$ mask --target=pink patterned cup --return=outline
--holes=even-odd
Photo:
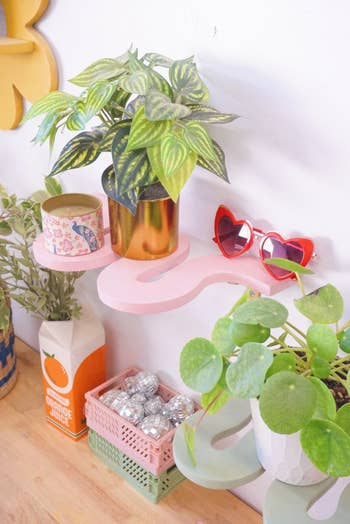
[[[103,246],[104,239],[103,226],[102,204],[99,199],[91,195],[80,193],[67,193],[50,198],[43,202],[41,208],[43,230],[45,241],[45,247],[51,252],[58,255],[70,256],[87,255],[99,249]]]

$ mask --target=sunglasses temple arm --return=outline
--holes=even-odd
[[[215,237],[213,237],[212,240],[214,242],[217,244],[218,243],[218,239]]]

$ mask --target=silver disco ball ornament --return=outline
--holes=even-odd
[[[144,393],[148,398],[153,396],[157,392],[159,385],[159,380],[157,376],[149,371],[141,371],[134,376],[135,380],[135,384],[137,389],[137,392]]]
[[[121,416],[133,424],[137,425],[143,420],[144,416],[144,410],[143,405],[139,402],[134,401],[130,399],[123,402],[125,403],[120,403],[117,410],[120,416]]]
[[[127,401],[129,400],[129,396],[127,392],[126,391],[122,391],[120,390],[116,396],[115,394],[115,397],[111,404],[110,403],[110,408],[114,410],[114,411],[118,411],[118,407],[123,404]]]
[[[155,415],[159,413],[164,405],[164,401],[163,400],[159,395],[154,395],[156,396],[152,397],[144,403],[144,406],[145,416],[151,415]]]
[[[135,375],[128,377],[124,380],[124,383],[126,390],[130,397],[138,392],[137,382],[135,379]]]
[[[184,421],[188,417],[194,413],[194,403],[192,399],[185,395],[180,394],[175,396],[170,399],[166,406],[168,410],[168,415],[171,420],[175,425]]]
[[[150,415],[144,418],[143,421],[139,424],[139,428],[147,435],[155,439],[158,439],[164,435],[172,429],[172,425],[170,421],[165,417],[161,415],[157,414],[158,415]]]
[[[125,399],[124,400],[129,398],[129,396],[127,393],[116,388],[107,391],[100,396],[99,399],[101,402],[109,407],[113,404],[115,400],[121,399]]]
[[[140,404],[144,404],[147,400],[147,398],[145,394],[141,393],[135,393],[130,399],[142,403]]]

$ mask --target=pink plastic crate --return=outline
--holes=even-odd
[[[121,390],[125,389],[124,382],[125,378],[134,375],[141,370],[137,368],[129,368],[127,370],[90,391],[85,394],[86,401],[85,410],[87,426],[92,429],[126,454],[154,475],[158,475],[173,465],[174,461],[172,447],[172,443],[175,432],[175,428],[170,431],[164,436],[157,440],[144,434],[141,430],[126,420],[117,413],[99,401],[99,396],[109,389],[113,388],[117,388]],[[178,392],[160,383],[158,393],[166,402],[178,393]]]

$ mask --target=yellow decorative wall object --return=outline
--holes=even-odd
[[[7,36],[0,38],[0,129],[11,129],[16,128],[21,119],[23,111],[23,97],[33,103],[38,99],[57,88],[57,67],[49,45],[40,33],[33,28],[33,24],[40,18],[48,6],[49,0],[0,0],[5,16],[7,31]]]

